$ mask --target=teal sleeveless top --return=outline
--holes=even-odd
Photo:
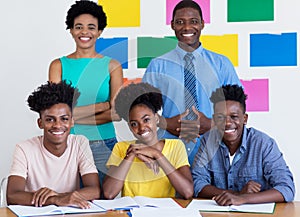
[[[73,86],[76,86],[79,90],[81,94],[78,100],[77,106],[82,106],[101,102],[105,102],[110,101],[110,80],[109,63],[112,58],[105,56],[102,58],[82,58],[76,59],[65,57],[60,58],[62,66],[62,80],[71,81]],[[99,125],[87,125],[75,124],[72,129],[71,133],[79,135],[80,134],[86,136],[90,141],[95,140],[103,140],[113,138],[116,136],[114,126],[112,122]]]

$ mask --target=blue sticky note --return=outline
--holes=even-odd
[[[119,61],[122,65],[123,69],[128,69],[128,38],[98,38],[96,42],[96,52],[97,52],[103,55],[108,56]]]
[[[250,66],[297,66],[297,33],[283,33],[281,34],[250,34]]]

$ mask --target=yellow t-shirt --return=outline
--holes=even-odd
[[[171,184],[168,178],[164,172],[160,167],[158,174],[154,174],[152,170],[146,167],[145,163],[137,158],[135,158],[127,175],[124,184],[122,191],[122,196],[133,196],[161,197],[175,197],[175,189]],[[176,169],[186,165],[190,167],[187,155],[185,147],[182,141],[177,139],[165,139],[165,144],[162,151],[163,154]],[[122,142],[119,142],[115,145],[111,155],[106,165],[108,167],[112,165],[117,166],[120,164],[126,155],[126,152],[130,144],[134,144],[136,141],[126,141]]]

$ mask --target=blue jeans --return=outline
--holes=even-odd
[[[90,147],[92,151],[95,164],[98,170],[100,184],[102,187],[103,180],[107,172],[106,163],[109,157],[114,146],[117,142],[117,139],[115,138],[109,138],[111,139],[101,140],[93,140],[88,143],[90,143]]]

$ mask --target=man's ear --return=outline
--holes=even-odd
[[[203,30],[205,26],[205,22],[202,18],[201,23],[201,30]]]
[[[39,118],[37,120],[38,127],[41,129],[43,129],[42,120],[43,119]]]
[[[174,21],[172,19],[171,23],[171,27],[173,31],[174,29]]]
[[[248,120],[248,114],[246,112],[244,115],[244,125],[246,125]]]

